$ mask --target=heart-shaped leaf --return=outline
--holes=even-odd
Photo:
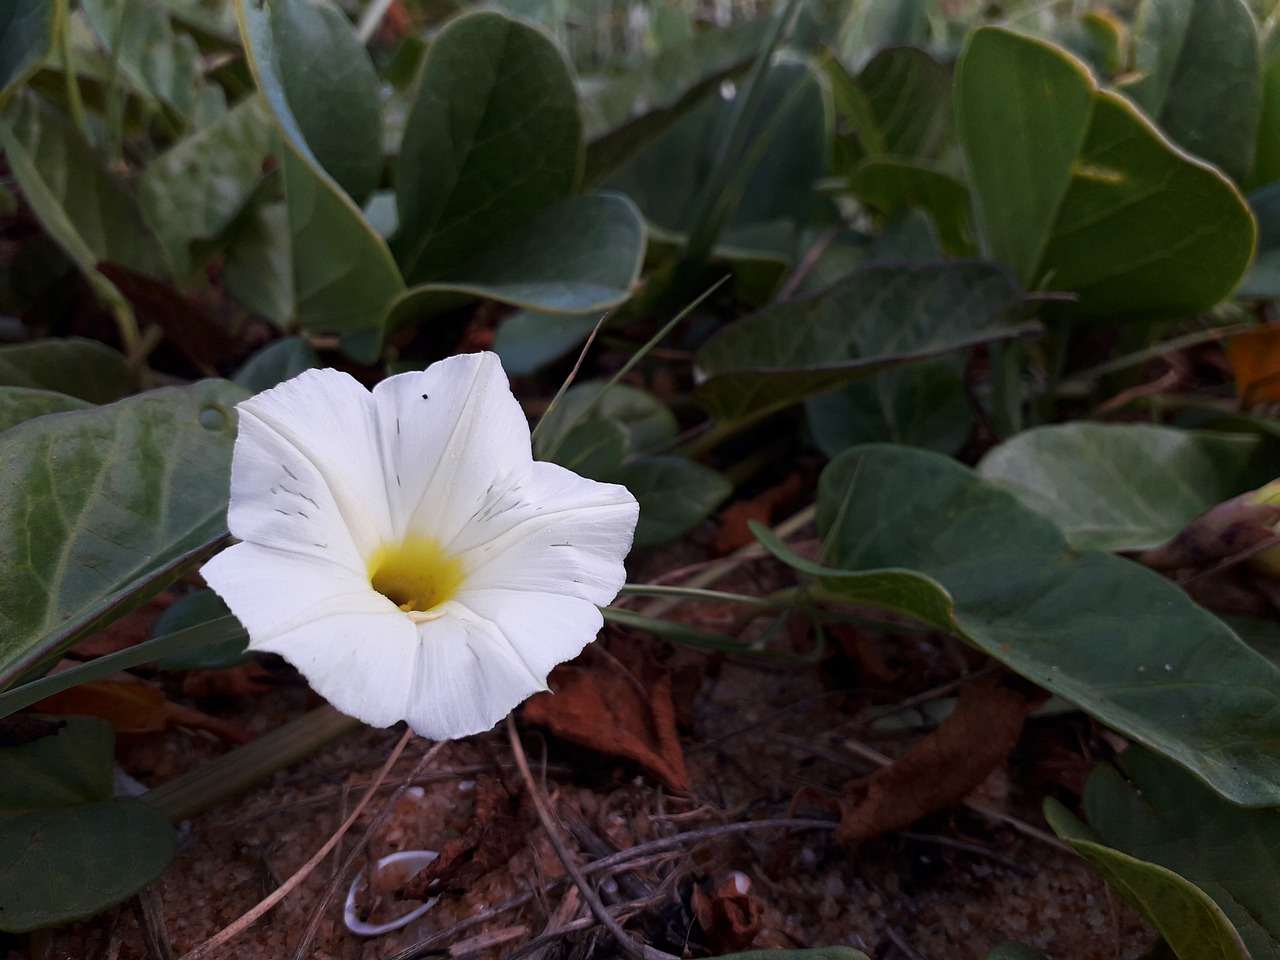
[[[114,732],[110,724],[96,718],[72,717],[54,734],[23,745],[0,749],[0,931],[23,932],[85,919],[133,895],[161,874],[176,850],[176,835],[166,815],[136,798],[113,798]]]
[[[1255,230],[1242,196],[1222,173],[1176,149],[1125,97],[1098,88],[1085,65],[1052,44],[993,26],[972,32],[956,69],[956,115],[984,253],[1009,264],[1029,287],[1046,286],[1078,295],[1078,303],[1057,308],[1082,317],[1138,318],[1192,313],[1215,305],[1231,292],[1250,262]]]
[[[1134,563],[1100,552],[1073,553],[1055,525],[954,461],[932,453],[885,445],[855,447],[830,463],[819,483],[818,520],[832,568],[859,574],[909,569],[932,579],[942,587],[937,601],[919,615],[938,624],[937,603],[953,605],[954,632],[1012,669],[1184,767],[1233,802],[1251,805],[1280,804],[1280,670],[1242,642],[1226,625],[1196,605],[1175,584]],[[822,577],[822,587],[839,593],[839,577]]]
[[[608,476],[608,481],[626,485],[639,502],[640,516],[635,535],[635,546],[642,547],[665,542],[686,533],[710,514],[732,491],[732,484],[723,474],[682,457],[661,456],[647,458],[624,465]]]
[[[57,656],[96,626],[157,591],[194,563],[224,531],[231,451],[235,433],[233,404],[246,395],[240,388],[222,381],[205,381],[190,387],[154,391],[98,408],[28,421],[0,434],[0,526],[14,534],[0,541],[0,686]]]
[[[1156,546],[1176,535],[1187,523],[1216,504],[1271,481],[1280,471],[1280,461],[1273,444],[1256,436],[1194,432],[1143,424],[1106,424],[1081,422],[1030,429],[991,449],[978,466],[979,474],[1012,493],[1021,503],[1054,521],[1073,548],[1131,552]]]
[[[582,165],[582,122],[569,65],[561,52],[542,31],[492,10],[461,16],[443,29],[428,49],[416,98],[408,117],[400,153],[396,188],[400,229],[392,244],[406,279],[414,284],[458,277],[473,259],[572,193]]]
[[[780,303],[730,325],[708,341],[698,355],[698,366],[707,379],[698,389],[697,401],[717,419],[729,421],[760,415],[886,369],[982,343],[1014,337],[1028,328],[1011,322],[1022,296],[1016,281],[995,263],[955,261],[938,264],[872,264],[857,270],[826,291],[808,298]]]
[[[133,378],[125,358],[118,352],[97,341],[78,338],[48,338],[0,348],[0,385],[57,391],[92,403],[107,403],[125,396],[132,388]]]
[[[946,139],[951,113],[950,93],[951,81],[949,68],[918,47],[890,46],[879,51],[854,78],[835,57],[828,56],[822,64],[832,85],[836,107],[851,129],[864,156],[927,159],[936,155]]]

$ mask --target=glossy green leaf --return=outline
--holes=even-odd
[[[587,141],[584,182],[596,186],[716,89],[720,83],[747,68],[768,33],[769,21],[756,20],[698,33],[681,42],[663,48],[654,56],[621,74],[585,82],[582,95]]]
[[[1268,482],[1280,473],[1280,460],[1272,444],[1255,436],[1187,431],[1153,425],[1078,422],[1030,429],[991,449],[977,467],[980,475],[1012,493],[1022,504],[1054,521],[1073,548],[1124,551],[1147,549],[1164,543],[1210,507]]]
[[[1159,931],[1172,954],[1181,960],[1253,960],[1237,932],[1218,905],[1202,890],[1182,876],[1158,864],[1134,857],[1097,841],[1095,835],[1059,803],[1051,799],[1046,802],[1045,814],[1051,826],[1117,890],[1144,913]]]
[[[1231,292],[1251,260],[1255,231],[1243,198],[1221,172],[1179,151],[1121,95],[1099,89],[1085,66],[1054,45],[1000,28],[984,27],[971,34],[956,71],[956,113],[983,251],[1008,264],[1029,285],[1078,294],[1077,303],[1057,306],[1055,311],[1083,317],[1134,318],[1192,313],[1215,305]]]
[[[626,429],[619,421],[607,419],[583,421],[571,429],[561,438],[550,459],[580,475],[595,479],[606,479],[615,473],[627,451],[629,437]]]
[[[53,44],[61,5],[49,0],[12,0],[0,9],[0,107],[4,104],[11,92],[22,84],[39,66],[48,54]]]
[[[241,31],[253,75],[289,148],[282,157],[290,232],[294,282],[294,307],[300,323],[310,331],[342,334],[367,333],[379,341],[383,333],[380,324],[389,303],[402,293],[405,286],[388,248],[340,184],[327,173],[308,142],[295,115],[278,68],[280,55],[268,8],[252,0],[240,0],[237,6]]]
[[[396,185],[400,230],[392,244],[407,281],[415,283],[452,279],[464,271],[471,261],[572,193],[582,164],[582,122],[569,64],[544,32],[491,10],[464,15],[450,23],[429,46],[415,102],[409,115],[400,152]]]
[[[192,243],[218,238],[241,212],[261,179],[264,162],[276,149],[277,134],[262,99],[252,96],[213,123],[186,138],[149,163],[138,180],[137,197],[148,223],[162,242],[177,276],[186,277],[192,266]]]
[[[1258,129],[1261,85],[1258,31],[1246,0],[1143,0],[1133,25],[1133,70],[1138,79],[1122,88],[1172,140],[1189,152],[1220,167],[1237,182],[1242,182],[1251,168]]]
[[[501,359],[505,370],[511,375],[526,375],[534,372],[543,366],[566,355],[585,341],[600,319],[593,315],[572,315],[539,313],[532,311],[516,311],[503,319],[497,331],[492,347]]]
[[[637,548],[669,541],[687,532],[703,520],[728,497],[733,485],[719,472],[680,457],[661,456],[643,459],[624,465],[607,478],[612,482],[623,484],[630,490],[640,504],[640,515],[634,542]]]
[[[191,387],[153,391],[106,406],[30,421],[0,434],[0,526],[14,534],[0,543],[0,685],[59,654],[96,626],[165,585],[199,559],[210,543],[224,533],[231,451],[235,433],[233,404],[244,396],[242,389],[221,381],[204,381]]]
[[[121,354],[100,342],[79,338],[47,338],[0,348],[0,386],[19,387],[53,391],[93,403],[108,403],[127,395],[133,387],[133,379],[126,360]]]
[[[571,198],[553,207],[461,269],[454,277],[412,288],[391,305],[385,328],[395,330],[473,299],[485,298],[545,313],[596,314],[615,307],[630,297],[633,284],[637,281],[645,250],[645,227],[637,209],[627,197],[611,192]]]
[[[960,181],[932,168],[905,161],[889,159],[871,159],[861,164],[850,173],[849,188],[862,202],[886,215],[891,215],[905,208],[918,209],[928,213],[936,226],[944,248],[952,255],[970,255],[976,250],[968,190]]]
[[[72,717],[56,734],[19,746],[0,749],[0,931],[23,932],[87,918],[133,895],[159,876],[177,849],[176,835],[167,817],[141,800],[112,797],[113,731],[109,723],[90,717]]]
[[[1095,839],[1127,855],[1164,867],[1212,898],[1245,943],[1252,960],[1280,959],[1280,918],[1272,907],[1274,880],[1280,868],[1280,809],[1245,809],[1225,802],[1184,772],[1145,751],[1129,749],[1116,760],[1117,766],[1097,765],[1085,786],[1084,812]]]
[[[919,47],[891,46],[879,51],[854,78],[836,59],[829,56],[823,65],[832,84],[837,110],[851,128],[863,153],[868,156],[924,159],[936,156],[945,141],[951,114],[951,70]]]
[[[306,340],[296,337],[285,337],[263,348],[254,354],[235,375],[234,382],[254,393],[262,392],[296,376],[306,370],[322,366],[318,353]]]
[[[893,370],[887,370],[838,390],[805,400],[806,417],[818,448],[831,457],[856,444],[885,441],[920,447],[947,454],[955,453],[966,441],[973,427],[972,408],[965,387],[965,355],[928,360]]]
[[[272,0],[268,5],[272,38],[277,57],[273,67],[299,131],[322,169],[347,193],[356,206],[362,206],[380,181],[383,164],[378,80],[371,61],[346,15],[330,0]]]
[[[779,303],[733,324],[711,338],[699,353],[698,366],[707,379],[697,388],[697,401],[717,419],[729,421],[764,414],[888,368],[949,353],[973,345],[1012,337],[1026,329],[1012,322],[1022,296],[1016,281],[997,265],[979,261],[957,261],[939,264],[872,264],[855,271],[828,290],[808,298]]]
[[[1233,802],[1251,805],[1277,804],[1280,794],[1280,671],[1238,639],[1222,622],[1194,604],[1177,585],[1134,563],[1101,552],[1072,553],[1059,529],[961,464],[935,454],[883,444],[854,448],[832,461],[819,483],[818,522],[832,568],[860,572],[908,569],[936,580],[954,602],[955,632],[994,658],[1133,739],[1176,761]]]
[[[674,438],[678,429],[676,418],[669,408],[654,396],[642,390],[622,384],[609,385],[592,381],[571,387],[545,416],[539,426],[535,446],[535,454],[540,457],[551,455],[575,427],[594,421],[613,421],[623,427],[627,451],[635,453],[652,449]]]
[[[47,232],[95,285],[100,295],[121,296],[94,268],[100,262],[110,262],[159,279],[169,274],[159,242],[146,224],[137,203],[127,187],[102,167],[93,149],[65,119],[34,94],[25,91],[13,97],[0,115],[0,143],[19,186]]]
[[[48,414],[84,409],[92,405],[87,402],[58,392],[20,387],[0,387],[0,433],[20,423]]]

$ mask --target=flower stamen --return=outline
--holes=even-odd
[[[427,622],[443,615],[442,606],[456,595],[466,576],[460,558],[448,556],[436,539],[411,534],[398,544],[380,546],[368,563],[371,585],[376,591],[389,599],[415,623]]]

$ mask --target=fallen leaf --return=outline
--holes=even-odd
[[[736,501],[722,511],[714,547],[718,555],[725,555],[756,541],[747,524],[752,520],[771,526],[778,508],[796,500],[804,490],[803,481],[799,473],[791,473],[784,482],[766,490],[753,498]]]
[[[569,664],[558,666],[548,679],[554,693],[538,694],[526,702],[523,715],[529,722],[546,727],[560,739],[597,752],[634,761],[672,791],[686,795],[692,789],[676,727],[671,677],[644,649],[620,647],[616,655],[593,647],[590,665]]]
[[[848,783],[839,802],[841,818],[836,835],[837,842],[850,846],[907,826],[928,814],[955,806],[983,782],[994,769],[1008,758],[1018,741],[1029,706],[1026,696],[994,679],[964,684],[959,692],[955,709],[939,726],[894,763],[865,778]]]
[[[114,621],[77,645],[71,652],[76,660],[87,660],[110,654],[136,645],[150,639],[152,626],[156,620],[176,599],[172,594],[164,593],[150,599],[147,603]]]
[[[709,895],[695,884],[691,896],[691,906],[695,917],[706,935],[707,945],[718,951],[741,950],[752,945],[762,926],[764,909],[762,904],[750,894],[750,879],[744,874],[735,871],[722,885]]]
[[[224,669],[187,671],[182,677],[181,686],[183,696],[197,701],[213,697],[224,697],[243,698],[265,693],[274,688],[271,672],[256,661],[246,663]]]
[[[1280,402],[1280,327],[1270,326],[1237,334],[1229,339],[1227,345],[1227,355],[1235,374],[1237,393],[1245,407],[1263,403]]]
[[[527,843],[529,832],[536,819],[536,811],[525,790],[510,791],[504,783],[491,775],[477,776],[475,791],[475,812],[470,824],[462,836],[444,845],[435,860],[412,877],[396,895],[402,899],[425,900],[442,893],[461,893],[489,872],[505,865]]]
[[[55,694],[32,705],[28,710],[36,714],[97,716],[110,722],[119,733],[157,733],[174,726],[207,731],[229,743],[242,744],[254,739],[254,735],[244,729],[194,709],[170,702],[160,689],[144,682],[100,680],[86,682]]]

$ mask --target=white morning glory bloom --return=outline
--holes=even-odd
[[[379,727],[405,719],[418,734],[435,739],[455,738],[489,729],[528,696],[543,689],[551,667],[578,654],[603,625],[599,607],[612,601],[625,580],[624,566],[638,516],[638,504],[626,487],[587,480],[558,465],[532,460],[529,427],[495,354],[462,355],[380,382],[371,393],[348,375],[331,369],[313,370],[241,403],[232,471],[229,529],[239,541],[203,566],[204,577],[246,627],[252,649],[280,654],[296,666],[316,690],[342,712]]]

